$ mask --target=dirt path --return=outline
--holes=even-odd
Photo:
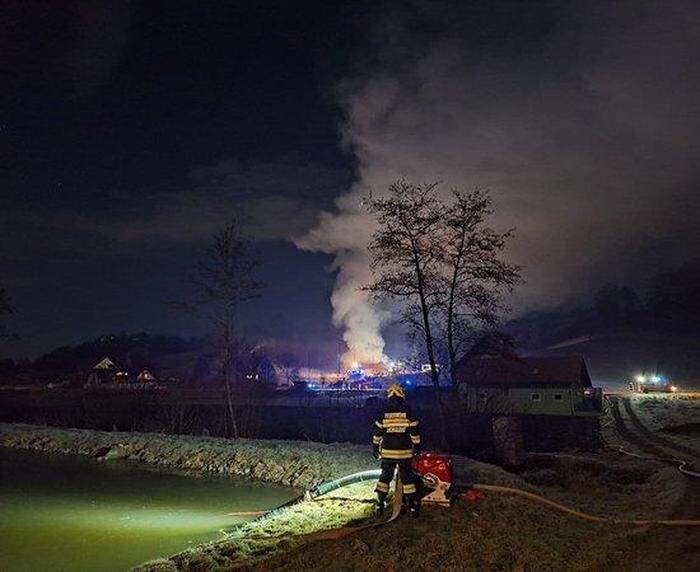
[[[636,548],[625,561],[612,563],[612,568],[621,570],[688,571],[700,571],[700,533],[696,527],[683,527],[671,528],[659,526],[649,528],[647,533],[635,539]],[[665,443],[666,439],[656,435],[645,426],[634,412],[626,399],[610,395],[611,410],[616,429],[621,438],[639,448],[647,454],[662,458],[676,456],[679,450],[677,445],[671,442],[673,449]],[[671,516],[676,519],[700,519],[700,479],[684,476],[686,488],[684,496],[674,509]],[[619,406],[621,399],[630,418],[629,426],[622,416]]]
[[[695,449],[678,443],[662,436],[646,427],[633,409],[631,402],[629,398],[621,398],[626,412],[629,416],[631,422],[635,429],[647,439],[663,447],[690,457],[689,461],[697,461],[700,457],[700,451]]]
[[[668,457],[668,453],[649,440],[645,438],[637,432],[628,427],[621,415],[619,404],[619,398],[616,396],[609,396],[610,409],[613,417],[616,431],[621,438],[645,452],[653,455],[657,457],[664,458]]]

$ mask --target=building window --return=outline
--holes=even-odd
[[[539,393],[532,393],[531,396],[531,401],[535,402],[536,401],[541,401],[541,394]]]
[[[563,401],[563,394],[559,393],[555,393],[553,397],[555,401]]]

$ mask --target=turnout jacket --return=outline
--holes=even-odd
[[[379,453],[382,459],[394,460],[411,459],[415,450],[419,448],[421,439],[420,438],[419,423],[407,406],[404,399],[393,397],[388,400],[384,410],[375,421],[372,442],[374,451]]]

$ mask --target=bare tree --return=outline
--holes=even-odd
[[[434,385],[439,384],[440,346],[445,343],[448,365],[452,368],[464,352],[469,341],[473,341],[471,334],[495,326],[500,315],[507,310],[502,297],[520,280],[519,267],[502,260],[503,250],[513,231],[498,233],[485,223],[493,212],[491,200],[487,192],[478,189],[469,193],[455,191],[451,202],[447,203],[437,198],[437,183],[418,185],[398,180],[390,186],[388,196],[381,198],[367,197],[365,204],[369,212],[375,214],[378,224],[369,246],[374,281],[364,288],[376,297],[400,300],[402,309],[401,321],[422,339],[426,355],[431,367],[431,379]]]
[[[365,202],[366,209],[377,217],[378,227],[371,239],[369,249],[372,256],[371,266],[374,281],[363,288],[377,299],[391,299],[400,301],[402,309],[400,321],[408,326],[410,333],[421,340],[430,366],[430,378],[435,390],[440,414],[442,445],[449,448],[445,410],[439,391],[439,373],[435,331],[437,327],[435,320],[439,315],[439,308],[443,302],[441,292],[444,287],[444,280],[441,275],[442,263],[441,243],[444,230],[444,213],[435,191],[437,184],[416,185],[401,180],[391,184],[387,198],[368,197]]]
[[[400,180],[391,185],[385,197],[367,197],[364,203],[368,211],[376,216],[378,226],[369,244],[373,281],[364,287],[376,300],[391,299],[400,303],[402,323],[407,325],[412,336],[420,342],[429,363],[432,386],[439,390],[441,356],[445,355],[452,376],[471,333],[477,328],[493,327],[504,308],[501,296],[519,280],[519,268],[501,259],[502,251],[512,232],[499,234],[485,224],[492,211],[490,198],[486,192],[479,190],[469,193],[453,192],[453,201],[445,202],[437,195],[437,183],[417,185]],[[443,444],[446,443],[445,410],[438,390],[437,397],[442,420]]]
[[[487,220],[493,213],[491,197],[483,190],[477,189],[468,193],[453,191],[454,202],[446,209],[444,220],[445,227],[443,251],[444,255],[444,274],[447,284],[443,308],[445,333],[451,380],[456,386],[455,367],[469,342],[473,341],[474,332],[494,327],[507,308],[503,302],[503,295],[511,290],[520,279],[519,267],[502,260],[503,250],[513,231],[498,233],[486,225]]]
[[[434,331],[437,327],[434,321],[441,303],[440,291],[444,282],[441,275],[442,256],[441,251],[441,236],[444,231],[442,205],[437,199],[435,191],[437,184],[416,185],[401,180],[391,184],[387,198],[368,197],[365,202],[367,210],[377,216],[378,228],[373,235],[369,247],[372,258],[371,265],[374,281],[363,288],[377,299],[388,298],[401,301],[402,305],[401,321],[419,335],[424,345],[430,368],[431,381],[435,387],[439,387],[439,376],[435,336]]]
[[[194,268],[188,280],[195,294],[189,301],[174,303],[176,307],[196,313],[209,322],[214,330],[220,356],[221,372],[225,387],[231,434],[235,437],[239,437],[239,428],[232,398],[236,374],[234,362],[241,342],[237,325],[237,311],[240,304],[258,297],[264,285],[253,276],[260,263],[251,241],[242,231],[239,222],[235,221],[226,226],[214,236],[211,245],[206,249],[204,257]]]

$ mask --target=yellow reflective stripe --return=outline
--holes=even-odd
[[[386,430],[387,434],[405,434],[406,430],[406,427],[398,426],[391,426],[393,427],[388,427]]]
[[[417,421],[413,421],[409,423],[410,428],[411,427],[415,427],[418,426],[419,422]]]
[[[379,428],[383,428],[383,424],[381,422],[377,421],[375,421],[375,426]]]
[[[381,457],[382,459],[393,460],[398,460],[411,459],[413,456],[412,452],[407,452],[409,453],[401,454],[382,454]]]
[[[383,414],[385,419],[390,418],[406,418],[406,413],[404,412],[388,412]]]
[[[377,491],[384,492],[388,492],[389,490],[389,484],[379,481],[376,486],[375,489]]]
[[[409,422],[407,420],[403,419],[387,419],[389,420],[384,420],[383,425],[384,427],[395,426],[400,426],[407,427],[411,426]]]
[[[416,493],[416,486],[413,484],[404,484],[403,487],[403,492],[407,494],[411,494]]]
[[[381,443],[382,439],[382,437],[378,436],[373,436],[373,441],[372,439],[373,444],[377,444]]]
[[[418,444],[422,441],[421,440],[420,436],[413,436],[412,434],[411,439],[412,443],[414,444]]]
[[[405,450],[381,449],[381,457],[388,459],[409,459],[413,457],[413,453],[411,449]]]

